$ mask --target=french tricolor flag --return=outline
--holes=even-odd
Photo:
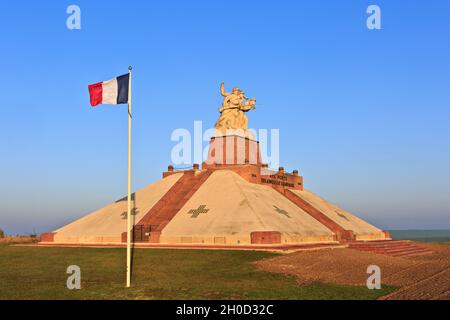
[[[92,84],[88,86],[90,97],[90,103],[93,107],[99,104],[124,104],[128,103],[129,85],[129,73],[112,79],[110,80]]]

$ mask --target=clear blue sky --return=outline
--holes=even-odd
[[[126,192],[127,124],[125,105],[90,108],[87,85],[125,73],[129,64],[134,65],[134,190],[159,179],[170,161],[170,133],[177,128],[192,128],[194,120],[202,120],[211,127],[218,116],[217,108],[220,103],[219,83],[242,87],[248,95],[258,98],[258,109],[249,115],[251,128],[280,128],[281,162],[288,170],[298,168],[304,177],[306,187],[382,228],[450,228],[450,5],[449,1],[187,1],[19,1],[4,3],[0,12],[2,118],[0,129],[0,227],[9,233],[49,231],[123,196]],[[371,31],[366,28],[366,7],[377,3],[382,9],[382,31]],[[66,29],[66,7],[75,3],[81,7],[82,30]]]

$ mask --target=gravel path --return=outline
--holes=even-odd
[[[357,285],[365,285],[368,276],[366,272],[368,265],[376,265],[380,267],[382,284],[398,286],[400,289],[382,299],[450,299],[450,244],[433,244],[417,243],[418,246],[428,248],[434,251],[433,254],[405,257],[395,257],[343,248],[296,252],[257,262],[256,265],[263,270],[296,275],[300,284],[307,284],[313,282],[318,282]]]

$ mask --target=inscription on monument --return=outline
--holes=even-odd
[[[272,184],[272,185],[281,186],[292,188],[294,188],[294,183],[292,183],[288,182],[288,177],[285,175],[276,174],[274,175],[270,175],[269,178],[261,178],[261,183]]]

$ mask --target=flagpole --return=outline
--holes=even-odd
[[[131,150],[132,116],[132,93],[131,89],[132,73],[132,66],[129,66],[129,76],[128,99],[128,184],[127,207],[127,268],[126,283],[126,287],[130,287],[131,283],[131,233],[132,229],[131,218]]]

